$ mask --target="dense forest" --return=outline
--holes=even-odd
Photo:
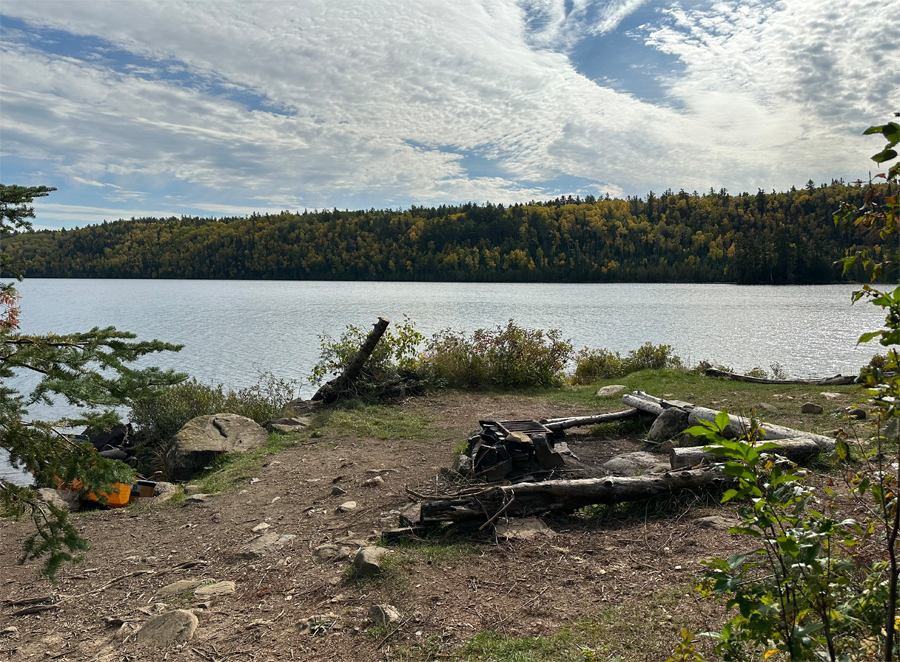
[[[491,204],[409,208],[404,210],[320,211],[219,219],[199,218],[133,218],[68,230],[28,232],[9,238],[4,247],[11,257],[25,262],[28,277],[471,281],[660,282],[825,283],[843,279],[834,262],[858,247],[878,244],[866,229],[836,227],[831,217],[843,199],[859,206],[867,189],[838,182],[816,187],[811,181],[804,189],[781,192],[730,195],[725,189],[700,194],[681,191],[623,199],[567,198],[507,206]]]

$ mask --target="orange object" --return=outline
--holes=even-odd
[[[118,492],[109,493],[101,492],[101,494],[107,498],[106,506],[114,508],[123,507],[129,504],[131,492],[131,486],[121,483],[113,483],[112,486],[118,490]],[[62,481],[59,481],[59,489],[64,489],[72,491],[76,491],[84,484],[76,479],[69,485],[62,485]],[[100,498],[93,492],[89,492],[85,498],[100,503]]]

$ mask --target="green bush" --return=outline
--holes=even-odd
[[[680,369],[684,367],[680,358],[673,353],[673,348],[668,345],[656,346],[649,342],[634,350],[630,350],[624,359],[619,353],[603,349],[591,349],[586,347],[580,351],[576,357],[576,367],[572,381],[577,384],[589,384],[599,380],[621,377],[640,370],[669,368]]]
[[[130,401],[129,419],[134,427],[139,468],[146,473],[162,468],[161,457],[173,436],[191,419],[199,416],[227,412],[249,417],[258,423],[280,416],[286,403],[294,397],[295,382],[277,378],[270,373],[262,373],[255,385],[236,391],[227,390],[221,385],[206,385],[194,378],[176,385],[156,388]]]
[[[422,365],[417,356],[418,348],[426,338],[414,329],[412,322],[404,315],[404,322],[386,330],[364,365],[358,377],[352,385],[355,395],[365,400],[376,399],[420,391],[433,382],[427,366]],[[356,355],[368,336],[369,330],[350,324],[337,340],[324,333],[319,337],[321,347],[319,360],[307,381],[315,385],[321,385],[329,376],[341,374]]]
[[[544,331],[523,328],[510,319],[506,326],[498,326],[493,329],[478,329],[469,336],[463,333],[446,330],[434,335],[420,359],[420,365],[428,367],[434,377],[452,388],[480,388],[484,387],[531,388],[559,386],[564,382],[564,370],[571,357],[572,347],[570,343],[561,339],[561,333],[557,330]]]

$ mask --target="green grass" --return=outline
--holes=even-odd
[[[338,408],[325,411],[317,419],[317,428],[324,433],[330,430],[351,432],[360,437],[381,439],[430,440],[438,435],[432,419],[426,415],[404,411],[403,406],[375,405],[348,408]]]
[[[242,453],[230,453],[222,456],[216,464],[208,471],[192,480],[192,483],[199,485],[201,493],[210,494],[221,492],[248,481],[257,474],[269,456],[276,454],[288,448],[296,446],[300,438],[296,433],[284,435],[277,433],[271,433],[263,447]]]

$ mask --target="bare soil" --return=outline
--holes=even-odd
[[[483,418],[526,419],[595,413],[573,405],[547,404],[548,411],[536,411],[534,398],[453,393],[407,401],[402,408],[432,418],[436,432],[430,439],[379,440],[332,428],[268,459],[255,476],[199,504],[138,504],[127,509],[96,511],[72,517],[91,545],[82,563],[64,567],[55,586],[38,576],[39,562],[17,565],[23,539],[33,531],[29,522],[1,522],[0,630],[18,628],[0,635],[0,660],[112,661],[117,660],[285,660],[478,659],[473,636],[486,630],[502,637],[556,637],[558,659],[586,659],[579,645],[592,647],[596,660],[665,660],[684,626],[698,632],[715,627],[723,618],[722,604],[700,598],[693,589],[703,572],[702,559],[732,554],[748,544],[727,531],[701,527],[696,520],[713,513],[734,519],[732,512],[699,495],[678,502],[544,519],[556,535],[506,541],[484,531],[395,548],[378,579],[355,579],[349,561],[319,562],[312,553],[319,545],[340,540],[377,540],[382,530],[397,527],[397,511],[412,502],[404,487],[423,492],[452,488],[441,472],[453,462],[453,450]],[[153,615],[177,608],[193,609],[201,622],[192,640],[164,651],[139,649],[134,634]],[[593,437],[584,431],[568,436],[569,447],[590,467],[624,451],[640,450],[639,434]],[[153,597],[159,589],[179,579],[231,580],[237,591],[203,604],[189,593],[166,601]],[[297,536],[278,550],[255,560],[242,557],[242,547],[258,535],[250,529],[268,522],[268,531]],[[19,616],[11,602],[47,595],[67,599],[54,609]],[[376,627],[366,620],[371,605],[392,603],[403,616],[397,625]],[[302,635],[297,625],[310,616],[330,613],[339,618]],[[362,485],[380,469],[385,483],[374,488]],[[352,499],[359,505],[349,513],[336,512],[337,505]],[[330,496],[335,484],[348,494]]]

